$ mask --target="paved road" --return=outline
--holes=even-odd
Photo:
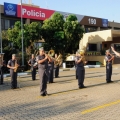
[[[10,78],[5,78],[5,84],[1,86],[0,87],[0,120],[103,120],[119,120],[120,112],[120,75],[119,73],[120,69],[118,68],[114,68],[112,79],[114,83],[107,84],[105,81],[105,68],[92,68],[90,69],[86,69],[86,74],[85,85],[88,87],[85,89],[78,89],[77,81],[75,78],[75,71],[68,71],[60,72],[60,78],[55,79],[55,83],[51,84],[48,84],[48,96],[44,97],[39,96],[39,79],[37,75],[37,81],[31,81],[31,76],[29,75],[21,77],[18,78],[18,82],[20,87],[20,89],[15,90],[11,90],[10,87]]]

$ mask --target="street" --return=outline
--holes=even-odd
[[[86,72],[84,84],[87,88],[83,89],[78,89],[78,82],[75,78],[75,70],[68,71],[64,71],[60,72],[60,78],[55,78],[53,84],[48,84],[47,93],[48,91],[48,96],[44,97],[40,96],[39,78],[37,74],[37,79],[36,81],[32,81],[30,75],[26,75],[21,77],[18,77],[18,86],[19,88],[15,90],[11,90],[10,87],[10,77],[5,78],[4,83],[4,85],[0,86],[0,120],[103,120],[119,120],[120,112],[120,72],[119,74],[120,69],[120,65],[113,67],[113,73],[112,77],[113,83],[106,83],[105,76],[106,78],[105,67],[97,68],[92,68],[86,69]]]

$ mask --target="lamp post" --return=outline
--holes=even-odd
[[[22,48],[22,66],[24,66],[24,51],[23,46],[24,48],[23,43],[23,24],[22,11],[22,0],[21,1],[21,36]]]
[[[0,39],[1,51],[2,54],[2,29],[1,24],[2,26],[1,21],[1,8],[0,10]]]

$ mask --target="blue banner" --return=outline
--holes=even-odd
[[[17,17],[17,5],[15,4],[9,3],[5,3],[4,1],[4,15],[8,16],[12,16]]]
[[[102,19],[102,23],[103,27],[108,27],[108,19]]]

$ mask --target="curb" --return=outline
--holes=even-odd
[[[104,66],[96,65],[88,65],[83,67],[88,68],[99,68]],[[70,71],[75,70],[75,66],[74,68],[66,68],[58,70],[61,72],[64,71]],[[18,73],[18,76],[30,75],[32,73],[30,72],[26,72],[22,73]],[[10,74],[4,74],[4,79],[6,77],[10,77]],[[38,75],[38,72],[37,73]]]

